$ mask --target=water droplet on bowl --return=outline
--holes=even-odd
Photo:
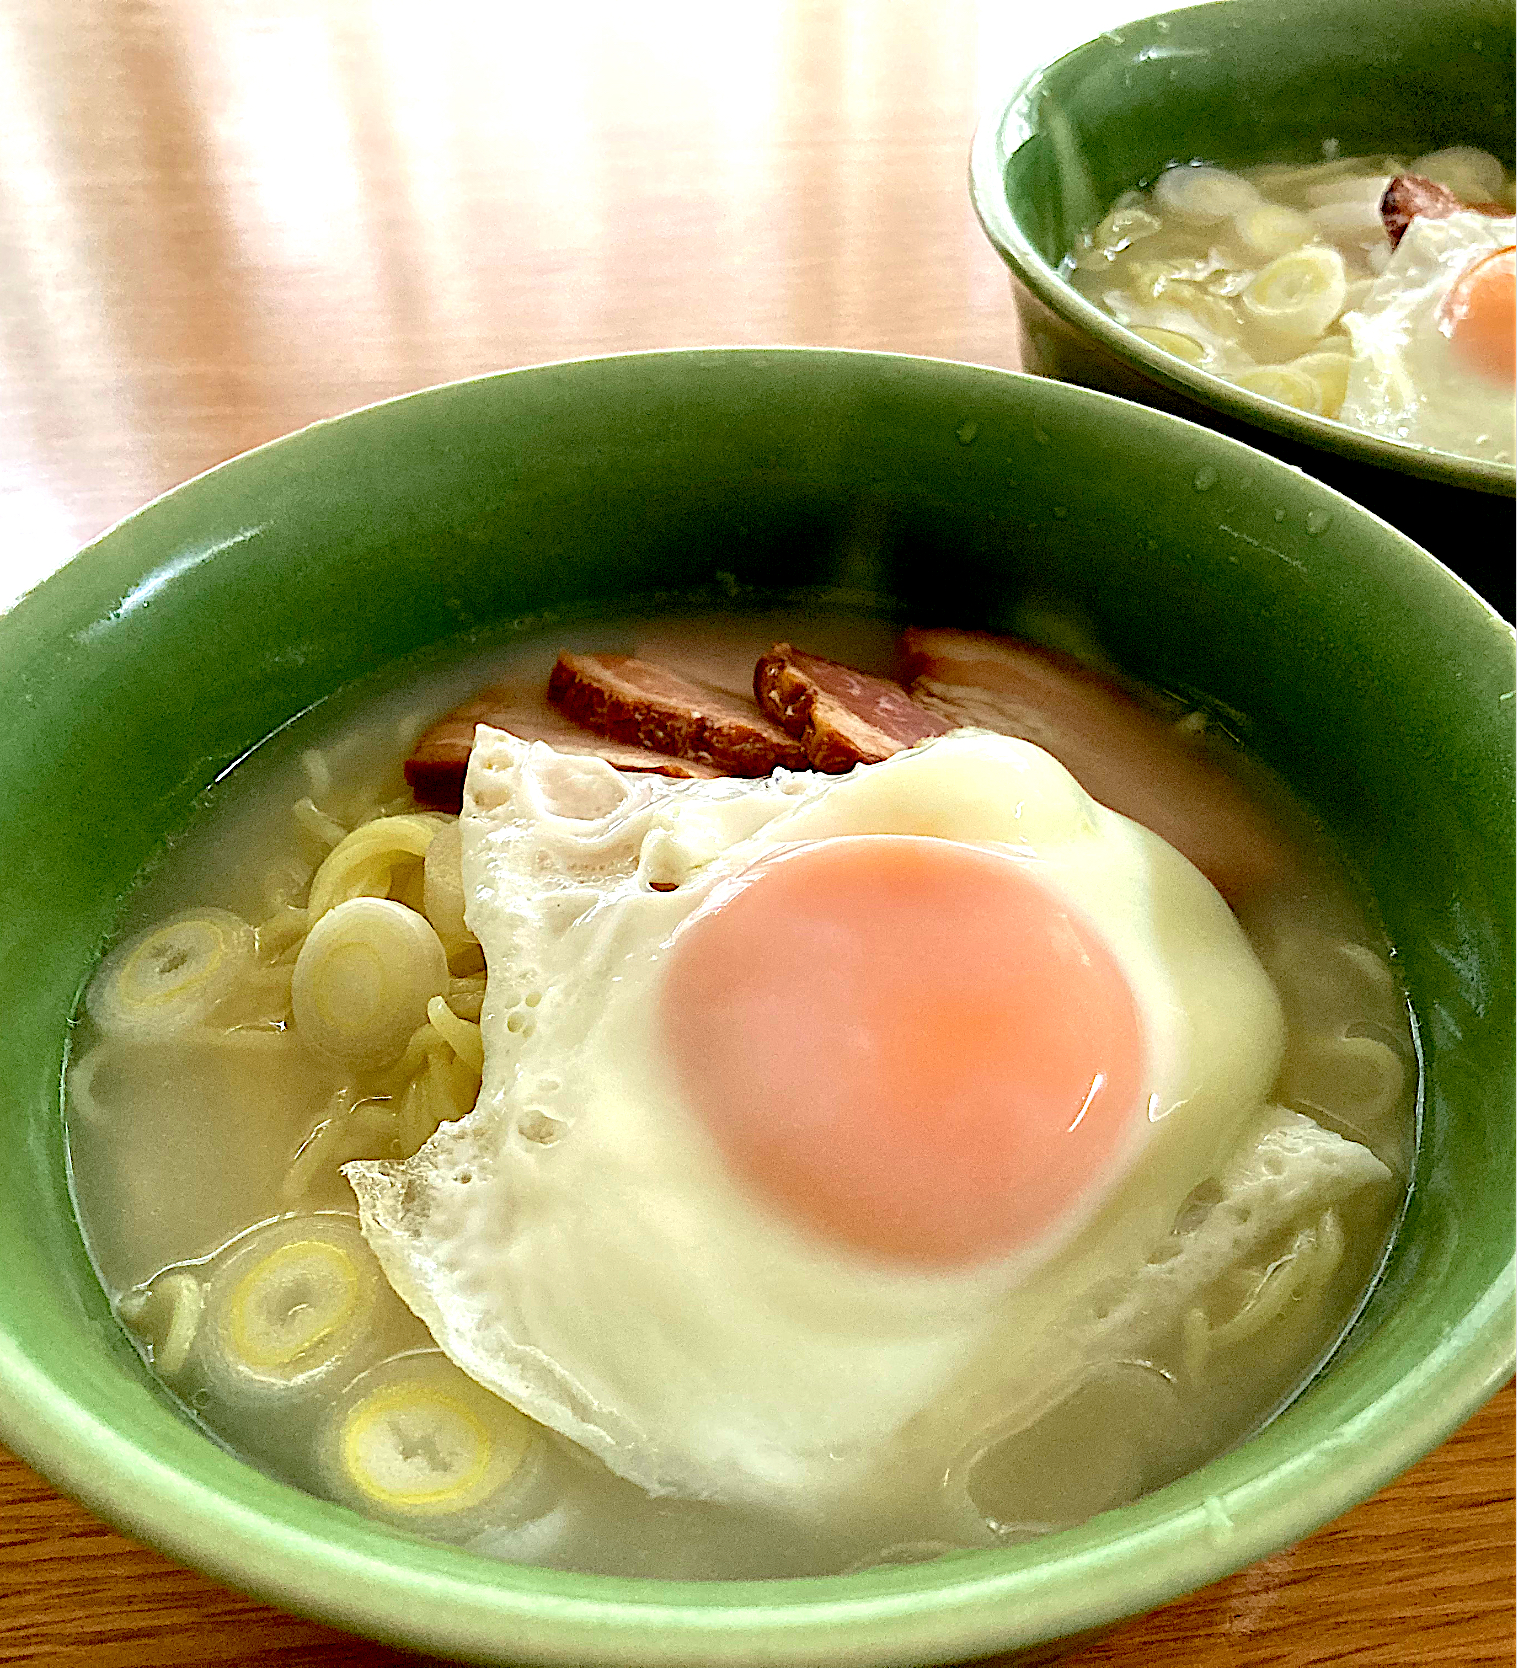
[[[1216,469],[1209,466],[1198,469],[1193,478],[1193,486],[1197,492],[1204,492],[1209,490],[1216,484],[1218,477]]]
[[[969,445],[974,441],[978,432],[977,424],[972,421],[967,421],[955,431],[960,444]]]
[[[1050,442],[1050,437],[1046,430],[1035,426],[1033,432],[1033,436],[1036,443],[1042,446],[1047,446]]]
[[[1331,516],[1325,511],[1315,510],[1308,513],[1305,523],[1307,534],[1320,535],[1327,529],[1331,521]]]
[[[1273,513],[1273,519],[1277,524],[1282,523],[1285,519],[1286,512],[1280,508],[1276,508]]]

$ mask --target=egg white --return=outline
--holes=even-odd
[[[683,781],[628,775],[481,727],[469,768],[462,825],[468,919],[489,960],[484,1086],[474,1112],[443,1129],[409,1162],[348,1165],[366,1235],[393,1285],[462,1369],[649,1491],[827,1512],[883,1468],[891,1436],[973,1361],[991,1361],[1008,1398],[1031,1399],[1065,1367],[1039,1361],[1034,1346],[1102,1278],[1140,1266],[1197,1182],[1216,1172],[1266,1099],[1281,1055],[1283,1027],[1278,999],[1226,905],[1194,867],[1151,833],[1093,802],[1055,760],[1027,742],[962,732],[837,778],[779,772],[765,782]],[[1117,1168],[1043,1244],[966,1270],[926,1272],[877,1262],[809,1236],[739,1187],[681,1093],[651,1016],[672,933],[728,879],[759,857],[792,843],[867,832],[924,835],[986,844],[1028,864],[1106,934],[1136,996],[1147,1036],[1151,1092]]]
[[[1514,454],[1514,406],[1512,386],[1480,375],[1459,361],[1440,323],[1440,308],[1463,270],[1482,253],[1512,245],[1517,222],[1466,212],[1440,219],[1414,218],[1387,265],[1356,308],[1342,317],[1352,343],[1352,358],[1340,420],[1393,439],[1459,455],[1510,463]]]

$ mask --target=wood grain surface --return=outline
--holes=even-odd
[[[432,382],[553,358],[681,344],[799,342],[877,348],[1015,364],[1007,279],[976,228],[963,181],[975,114],[1033,64],[1141,8],[1118,0],[1065,0],[1059,7],[943,0],[751,0],[751,4],[534,5],[363,0],[5,0],[0,5],[0,608],[54,569],[83,541],[154,494],[239,451],[318,418]],[[1306,1668],[1323,1663],[1472,1667],[1513,1661],[1513,1396],[1509,1389],[1403,1480],[1304,1544],[1120,1630],[1070,1659],[1081,1668]],[[0,1452],[0,1662],[141,1668],[220,1663],[357,1668],[419,1660],[268,1610],[126,1541]]]

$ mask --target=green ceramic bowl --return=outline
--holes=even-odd
[[[478,1661],[575,1664],[888,1664],[938,1661],[1074,1636],[1162,1602],[1269,1553],[1342,1512],[1436,1444],[1501,1384],[1513,1365],[1512,637],[1477,597],[1399,534],[1318,483],[1228,439],[1161,413],[1055,382],[955,364],[878,355],[776,349],[637,356],[535,368],[422,393],[308,429],[193,480],[115,528],[0,620],[0,869],[8,883],[0,1005],[0,1435],[59,1484],[129,1532],[273,1602],[411,1647]],[[1353,854],[1395,938],[1426,1046],[1425,1130],[1412,1205],[1383,1282],[1331,1367],[1259,1437],[1135,1504],[1030,1545],[842,1578],[700,1585],[593,1578],[507,1566],[394,1532],[268,1479],[208,1441],[155,1385],[115,1324],[85,1255],[70,1205],[58,1099],[69,1015],[125,889],[208,783],[293,713],[420,647],[660,592],[675,596],[823,585],[891,597],[904,614],[996,626],[1028,595],[1081,611],[1116,659],[1138,676],[1245,716],[1250,746],[1292,780]]]
[[[1323,141],[1336,139],[1340,153],[1421,152],[1457,142],[1485,147],[1513,166],[1514,13],[1505,0],[1231,0],[1152,17],[1101,36],[1030,76],[978,129],[971,156],[971,191],[983,227],[1011,269],[1024,368],[1152,403],[1249,441],[1328,482],[1389,520],[1452,566],[1511,617],[1514,466],[1459,459],[1368,434],[1269,401],[1184,363],[1141,340],[1075,291],[1059,274],[1059,263],[1123,191],[1148,182],[1169,164],[1200,158],[1234,168],[1262,162],[1321,160]]]

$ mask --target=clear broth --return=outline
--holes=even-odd
[[[1079,1521],[1166,1483],[1253,1433],[1303,1387],[1340,1339],[1374,1282],[1403,1200],[1415,1139],[1417,1073],[1414,1037],[1383,933],[1314,822],[1280,785],[1194,714],[1181,722],[1220,754],[1292,835],[1305,879],[1252,905],[1242,925],[1281,992],[1292,1036],[1280,1088],[1281,1100],[1372,1150],[1398,1178],[1395,1195],[1343,1210],[1343,1256],[1312,1302],[1286,1303],[1259,1334],[1188,1371],[1185,1338],[1157,1335],[1140,1357],[1112,1361],[1054,1409],[980,1458],[973,1472],[975,1524],[947,1540],[905,1502],[899,1516],[825,1527],[707,1502],[651,1498],[551,1432],[530,1480],[487,1509],[433,1522],[389,1513],[392,1521],[505,1558],[594,1572],[696,1578],[815,1575],[1013,1540]],[[247,1012],[233,1041],[152,1046],[106,1042],[83,1015],[73,1040],[66,1111],[72,1182],[79,1220],[101,1281],[143,1357],[209,1434],[252,1463],[302,1489],[343,1500],[323,1431],[349,1382],[387,1361],[427,1352],[449,1373],[422,1324],[385,1285],[363,1346],[336,1380],[270,1395],[221,1372],[203,1348],[166,1367],[165,1304],[143,1301],[175,1270],[209,1282],[254,1229],[299,1214],[355,1220],[354,1200],[337,1162],[381,1153],[339,1150],[320,1168],[291,1169],[349,1083],[341,1069],[310,1052],[273,1009]],[[889,668],[894,627],[816,605],[768,614],[671,616],[559,628],[516,643],[398,668],[303,715],[251,753],[206,795],[200,815],[143,878],[122,911],[122,940],[192,905],[229,909],[255,923],[300,893],[320,852],[292,821],[291,804],[310,791],[307,755],[318,749],[331,778],[322,807],[346,822],[404,795],[400,766],[417,734],[485,682],[541,683],[560,649],[636,653],[686,663],[698,656],[714,680],[743,688],[757,654],[781,637],[870,670]],[[1327,1014],[1334,1034],[1376,1039],[1401,1065],[1402,1090],[1390,1100],[1355,1094],[1313,1055]]]

